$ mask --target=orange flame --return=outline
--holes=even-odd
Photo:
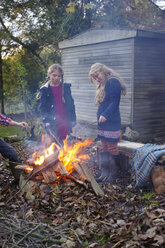
[[[29,172],[33,171],[33,167],[32,167],[29,166],[24,169],[28,172]]]
[[[49,148],[48,146],[48,148],[44,150],[44,154],[36,158],[36,160],[34,162],[35,165],[40,165],[44,163],[45,159],[46,158],[54,153],[54,149],[56,146],[57,145],[53,142],[50,146]],[[36,152],[31,156],[36,157]]]
[[[86,154],[82,155],[82,154],[85,150],[87,146],[91,145],[93,142],[93,140],[89,139],[89,138],[84,141],[79,141],[76,143],[72,145],[68,146],[67,142],[68,138],[69,137],[67,137],[64,142],[64,147],[59,153],[59,160],[62,161],[68,172],[70,173],[72,172],[74,167],[73,164],[75,161],[79,161],[79,162],[83,160],[89,159],[89,156]]]
[[[89,159],[89,155],[85,154],[82,154],[88,146],[90,146],[93,142],[94,141],[88,138],[86,140],[82,141],[78,141],[75,143],[69,145],[67,144],[68,140],[68,135],[64,141],[64,145],[63,149],[59,150],[59,154],[58,159],[62,162],[69,173],[71,173],[72,172],[74,168],[73,164],[78,161],[79,162]],[[35,160],[33,163],[36,165],[40,165],[44,163],[45,159],[46,158],[51,155],[54,154],[55,148],[55,146],[58,150],[59,148],[56,143],[52,143],[48,148],[44,150],[43,155],[42,153],[39,157],[37,154],[37,152],[34,152],[32,156],[36,159]],[[26,169],[26,171],[32,171],[32,167],[28,166]]]

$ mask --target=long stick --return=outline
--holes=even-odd
[[[18,242],[17,243],[16,245],[18,245],[23,241],[32,233],[40,227],[41,225],[40,224],[38,225],[30,231]]]
[[[97,121],[93,121],[95,122],[89,123],[79,128],[78,132],[79,130],[79,132],[84,130],[85,129],[89,126],[92,125],[97,124]],[[77,135],[76,134],[76,139],[78,139]]]
[[[60,148],[57,147],[57,149],[63,148],[62,147],[62,146],[60,142],[59,142],[57,138],[52,132],[50,128],[45,129],[47,130],[48,134],[52,139],[53,137],[53,139],[55,142]]]

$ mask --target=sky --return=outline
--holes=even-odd
[[[158,0],[160,1],[156,1],[158,2],[156,3],[161,9],[165,9],[165,0]]]

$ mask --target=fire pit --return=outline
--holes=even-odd
[[[88,168],[85,162],[89,159],[89,155],[84,153],[87,147],[93,144],[94,141],[92,139],[88,138],[83,141],[78,140],[74,140],[68,144],[68,136],[64,142],[64,146],[62,147],[55,143],[56,142],[51,143],[48,147],[41,151],[41,150],[37,151],[32,154],[32,158],[29,159],[25,165],[19,165],[15,167],[19,169],[24,169],[25,171],[26,182],[36,179],[41,181],[47,184],[54,184],[58,183],[62,179],[69,179],[74,181],[86,187],[86,183],[90,183],[94,191],[98,195],[102,195],[104,194],[95,180],[92,174]]]

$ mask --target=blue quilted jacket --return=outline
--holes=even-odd
[[[42,122],[45,124],[50,124],[50,128],[54,131],[56,132],[56,114],[54,102],[53,94],[50,87],[49,82],[40,88],[40,110]],[[64,97],[65,103],[66,113],[68,120],[70,133],[72,131],[72,127],[76,125],[76,119],[75,106],[74,101],[71,94],[71,84],[65,83],[64,84]]]
[[[121,122],[119,106],[120,102],[121,92],[121,87],[120,83],[117,78],[113,77],[111,77],[107,82],[105,86],[105,99],[99,105],[97,113],[97,119],[99,119],[100,115],[104,116],[107,120],[107,121],[102,123],[98,123],[98,129],[108,131],[117,131],[121,129]]]

